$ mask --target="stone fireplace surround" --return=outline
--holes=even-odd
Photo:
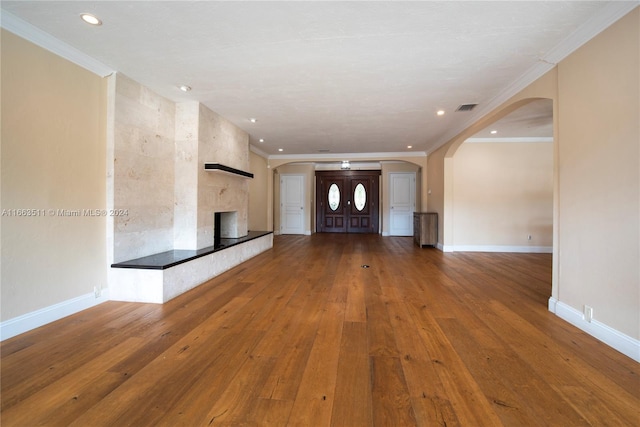
[[[249,167],[249,135],[206,107],[195,101],[176,103],[160,96],[122,74],[116,74],[109,79],[109,126],[113,131],[107,138],[111,156],[108,173],[108,207],[128,211],[128,216],[108,218],[110,248],[109,293],[111,300],[163,303],[272,247],[272,232],[248,232],[248,175],[242,176],[222,170],[209,170],[205,165],[215,162],[232,170],[246,171]],[[221,214],[221,227],[218,233],[214,232],[216,212]],[[224,248],[215,248],[217,236],[224,239]]]

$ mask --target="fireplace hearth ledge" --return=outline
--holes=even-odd
[[[273,247],[273,232],[252,232],[260,235],[250,233],[249,238],[229,239],[222,239],[226,241],[236,241],[221,248],[207,248],[196,251],[169,251],[134,260],[112,264],[110,271],[109,295],[111,300],[133,302],[158,303],[164,303],[181,294],[190,290],[249,259]]]

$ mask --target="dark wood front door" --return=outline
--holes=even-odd
[[[380,171],[321,171],[316,173],[316,232],[353,233],[378,233],[379,191],[379,183]]]

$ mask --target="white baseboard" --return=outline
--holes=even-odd
[[[94,293],[90,293],[25,314],[5,321],[0,323],[0,341],[7,339],[55,321],[105,302],[109,300],[108,289],[102,289],[100,297],[96,298]]]
[[[589,322],[584,319],[583,313],[570,306],[551,297],[548,303],[549,311],[553,312],[559,317],[620,352],[638,362],[640,362],[640,340],[635,339],[624,334],[594,319]]]
[[[455,245],[446,247],[449,250],[443,250],[446,252],[492,252],[515,253],[552,253],[552,246],[524,246],[490,245]]]

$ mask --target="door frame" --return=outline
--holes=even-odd
[[[352,178],[376,176],[375,188],[370,191],[368,198],[374,204],[371,208],[371,216],[370,220],[373,227],[371,233],[380,234],[380,184],[381,170],[331,170],[329,171],[316,171],[315,175],[316,183],[315,189],[316,197],[316,204],[315,208],[316,220],[316,232],[323,232],[324,216],[324,195],[322,188],[321,180],[332,177],[339,177],[347,180]],[[349,226],[345,226],[344,233],[348,233]],[[349,220],[349,215],[347,210],[347,221]]]
[[[416,172],[390,172],[389,175],[389,233],[388,231],[389,236],[413,236],[413,230],[407,234],[399,234],[393,233],[392,226],[392,218],[394,207],[393,203],[394,197],[394,187],[393,182],[394,176],[402,175],[406,175],[410,177],[409,192],[410,197],[411,211],[409,215],[408,222],[410,228],[413,229],[413,214],[416,210],[416,184],[417,176]]]
[[[280,215],[279,234],[308,234],[310,233],[305,233],[306,215],[305,204],[307,191],[306,188],[306,176],[303,174],[279,174],[280,188]],[[300,196],[301,200],[301,227],[299,232],[294,233],[286,232],[288,233],[283,233],[285,222],[286,210],[284,206],[286,198],[286,192],[284,186],[284,179],[293,177],[298,177],[302,179],[301,192]]]

